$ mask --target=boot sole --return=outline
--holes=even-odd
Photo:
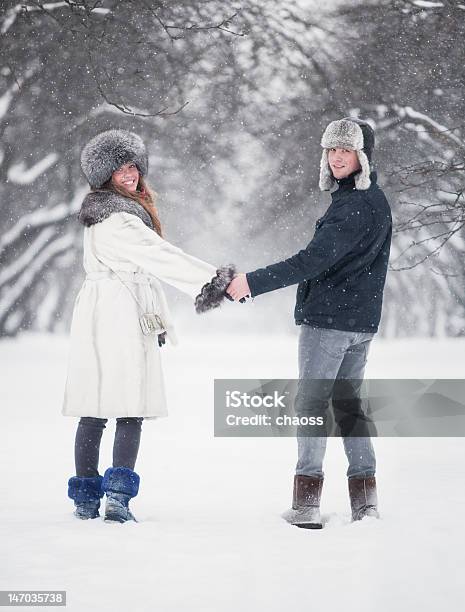
[[[121,518],[114,516],[105,516],[104,518],[104,522],[122,523],[126,522],[126,521],[121,519]]]
[[[82,520],[92,520],[98,518],[100,518],[100,515],[90,516],[84,516],[74,515],[77,519]]]
[[[114,523],[118,523],[122,524],[128,522],[139,522],[135,519],[122,519],[119,517],[110,516],[106,516],[105,518],[104,516],[104,522]]]
[[[320,514],[319,512],[312,512],[304,513],[296,511],[296,509],[291,509],[284,512],[281,516],[288,524],[301,528],[308,529],[322,529],[323,525]]]
[[[121,523],[132,522],[137,522],[136,518],[124,519],[119,516],[120,515],[108,513],[104,516],[104,521],[107,522]]]

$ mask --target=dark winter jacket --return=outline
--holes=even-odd
[[[390,207],[382,190],[377,184],[377,172],[370,173],[371,185],[368,190],[355,190],[354,174],[338,181],[339,188],[331,194],[332,201],[327,211],[316,223],[314,236],[307,247],[288,259],[248,273],[247,277],[252,297],[294,284],[299,283],[294,315],[296,324],[303,323],[326,328],[360,332],[377,332],[381,314],[382,300],[391,243],[392,221]]]

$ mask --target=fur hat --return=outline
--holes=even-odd
[[[93,137],[83,149],[81,153],[81,167],[91,187],[98,188],[111,178],[113,172],[128,162],[134,162],[143,177],[148,171],[148,158],[146,149],[143,141],[137,134],[124,130],[114,129],[102,132]]]
[[[369,188],[371,183],[370,178],[370,162],[374,145],[374,131],[368,123],[362,120],[354,118],[347,117],[340,120],[331,122],[326,128],[321,139],[321,145],[323,149],[320,165],[320,178],[319,185],[321,190],[328,190],[334,185],[335,179],[330,168],[328,158],[328,150],[332,148],[344,148],[356,151],[360,162],[361,170],[355,177],[355,187],[359,190],[365,190]]]

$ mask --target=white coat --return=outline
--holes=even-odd
[[[176,344],[177,340],[160,280],[186,293],[194,300],[205,284],[212,280],[216,273],[215,267],[185,253],[162,238],[137,216],[126,212],[115,212],[105,219],[84,229],[84,269],[91,277],[86,277],[75,301],[71,326],[68,367],[62,411],[63,416],[88,416],[104,418],[119,417],[136,417],[153,418],[167,415],[164,381],[157,336],[143,334],[139,322],[141,309],[128,289],[116,276],[110,277],[109,267],[118,272],[147,312],[157,312],[161,317],[171,343]]]

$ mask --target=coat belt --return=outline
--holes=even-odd
[[[103,271],[88,272],[86,275],[86,280],[94,281],[103,279],[114,280],[120,281],[121,279],[126,282],[130,282],[140,284],[145,284],[150,283],[151,276],[143,273],[137,272],[132,272],[117,270],[117,276],[113,271],[107,270],[109,271],[101,270]]]

